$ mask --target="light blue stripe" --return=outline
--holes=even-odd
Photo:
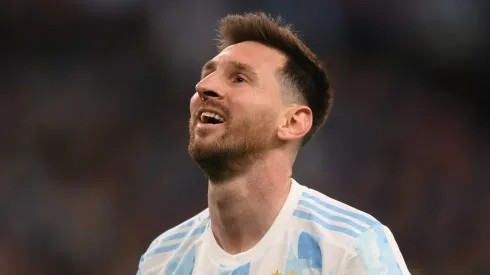
[[[362,233],[353,243],[353,246],[359,256],[364,267],[365,272],[369,275],[385,274],[396,275],[401,275],[402,273],[391,246],[385,234],[383,225],[379,223],[367,231]]]
[[[160,242],[166,242],[168,241],[180,239],[185,237],[188,233],[189,232],[180,232],[182,233],[177,233],[161,239]]]
[[[380,224],[373,227],[373,229],[376,233],[378,237],[377,238],[376,242],[380,250],[380,255],[379,259],[382,263],[386,265],[388,269],[388,274],[402,274],[398,262],[391,246],[386,237],[384,230],[383,225]]]
[[[194,236],[202,234],[206,230],[207,226],[208,225],[204,225],[204,226],[198,228],[192,231],[188,232],[179,233],[168,237],[168,238],[164,239],[164,241],[180,239],[186,237]],[[156,255],[156,254],[168,252],[176,249],[180,247],[180,243],[178,244],[160,247],[147,252],[143,257],[142,261],[147,258]]]
[[[197,219],[193,219],[178,226],[174,228],[169,230],[156,240],[156,243],[160,243],[173,240],[180,239],[186,236],[187,232],[175,233],[174,232],[185,228],[190,227],[195,224]]]
[[[177,249],[180,245],[181,244],[176,244],[174,245],[166,246],[157,248],[153,250],[148,252],[144,257],[145,259],[153,256],[157,254],[168,252]]]
[[[181,275],[191,275],[193,272],[195,263],[196,249],[194,245],[182,255],[174,255],[165,265],[165,273],[159,273],[161,274],[172,275],[176,274]]]
[[[175,228],[175,230],[184,228],[192,226],[198,222],[199,222],[210,219],[208,214],[204,219],[202,216],[198,216],[190,220],[179,225]]]
[[[188,231],[186,232],[177,233],[161,239],[159,242],[166,242],[168,241],[181,239],[189,235],[190,236],[194,236],[194,235],[202,233],[205,230],[206,226],[201,226],[203,227],[198,228],[193,231],[192,231],[191,235],[187,234],[189,233]]]
[[[201,234],[206,230],[207,226],[208,225],[205,225],[201,227],[196,229],[193,232],[192,230],[191,236],[193,236]]]
[[[310,199],[316,202],[326,208],[337,212],[357,219],[371,226],[378,223],[377,221],[368,217],[364,215],[340,208],[331,204],[327,203],[316,197],[308,194],[304,191],[303,196],[304,197]]]
[[[299,210],[296,210],[292,215],[302,219],[309,220],[310,220],[317,223],[327,229],[349,235],[353,237],[357,237],[360,235],[359,234],[347,228],[329,224],[325,222],[311,213],[307,213]]]
[[[361,231],[362,232],[367,230],[368,228],[365,227],[360,225],[349,219],[342,217],[333,215],[327,212],[308,202],[304,200],[299,200],[299,204],[304,206],[316,212],[322,216],[328,219],[335,221],[344,223],[349,225]]]
[[[178,226],[176,229],[179,229],[187,227],[194,225],[195,221],[196,223],[197,218],[193,219]]]
[[[158,241],[160,243],[166,241],[174,240],[179,239],[185,237],[186,233],[176,233],[172,235],[169,235],[176,231],[189,227],[193,226],[195,224],[199,221],[208,220],[210,216],[207,216],[207,217],[203,219],[199,219],[199,217],[197,217],[178,226],[170,230],[168,231],[170,232],[165,233],[165,237],[161,237]]]

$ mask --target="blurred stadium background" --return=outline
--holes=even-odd
[[[215,55],[214,40],[217,20],[228,13],[261,10],[281,16],[298,30],[308,45],[327,62],[336,94],[333,111],[323,130],[301,153],[295,169],[295,178],[302,183],[372,214],[391,228],[413,274],[489,274],[490,193],[489,68],[488,1],[452,0],[337,0],[305,1],[269,0],[262,1],[188,0],[9,0],[0,2],[0,225],[0,275],[87,274],[135,274],[140,255],[157,235],[206,207],[206,182],[201,172],[187,155],[188,130],[188,102],[198,78],[202,64]]]

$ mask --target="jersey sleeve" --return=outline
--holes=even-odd
[[[410,274],[400,251],[391,231],[385,226],[379,223],[362,233],[351,243],[350,250],[346,252],[343,259],[340,264],[338,275],[409,275]]]

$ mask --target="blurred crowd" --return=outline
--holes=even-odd
[[[140,256],[157,235],[206,208],[206,180],[187,154],[188,132],[188,106],[203,63],[215,55],[214,40],[217,19],[227,14],[258,10],[280,15],[294,26],[308,45],[326,62],[335,91],[335,101],[332,113],[323,129],[301,152],[293,174],[299,182],[374,215],[391,229],[413,274],[490,274],[489,254],[490,172],[489,98],[487,77],[489,37],[486,32],[490,24],[485,12],[488,5],[485,1],[446,0],[380,1],[331,0],[319,1],[225,1],[75,0],[13,1],[0,3],[0,155],[0,275],[81,274],[135,274]]]

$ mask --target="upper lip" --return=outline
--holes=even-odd
[[[202,114],[202,113],[206,112],[215,113],[219,115],[221,117],[226,121],[226,118],[221,111],[216,110],[218,109],[209,108],[205,107],[207,108],[200,108],[197,113],[197,117],[198,119],[199,120]]]

